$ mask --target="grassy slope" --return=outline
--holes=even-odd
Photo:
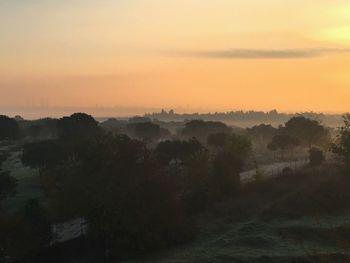
[[[240,197],[222,204],[218,205],[200,219],[200,233],[197,239],[191,243],[166,252],[162,255],[151,258],[148,262],[350,262],[346,255],[350,255],[350,247],[348,243],[350,239],[349,217],[350,213],[350,194],[347,193],[350,188],[350,179],[340,176],[333,176],[335,169],[329,167],[322,170],[310,170],[304,173],[296,175],[289,175],[278,178],[272,178],[263,182],[250,184],[244,188]],[[332,261],[322,255],[331,255]]]

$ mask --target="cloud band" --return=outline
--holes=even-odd
[[[235,49],[223,50],[201,51],[195,51],[173,52],[174,55],[190,57],[207,58],[230,59],[293,59],[314,58],[334,54],[350,53],[350,49],[344,48],[343,49],[337,48],[312,48],[308,49]]]

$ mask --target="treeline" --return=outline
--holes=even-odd
[[[337,126],[341,124],[341,115],[333,114],[327,114],[311,112],[292,113],[281,113],[276,110],[266,111],[268,112],[260,111],[231,111],[225,112],[203,113],[184,113],[182,114],[174,112],[174,110],[167,111],[161,110],[162,112],[145,114],[145,117],[165,121],[182,121],[196,119],[200,119],[208,121],[220,121],[227,122],[231,123],[235,121],[240,123],[244,122],[267,123],[283,123],[294,117],[301,116],[312,119],[318,120],[322,122],[326,123],[331,126]]]
[[[34,141],[23,146],[22,160],[23,164],[39,170],[41,186],[46,198],[45,202],[30,201],[27,206],[14,215],[8,215],[3,210],[0,230],[3,234],[0,245],[5,256],[22,260],[30,259],[37,260],[43,251],[48,251],[47,246],[51,237],[51,233],[46,226],[79,218],[84,218],[88,225],[88,234],[82,239],[103,255],[108,250],[108,258],[114,259],[142,254],[192,240],[196,233],[195,215],[205,209],[212,203],[237,194],[240,187],[240,173],[251,147],[250,141],[242,136],[229,134],[223,143],[216,146],[215,154],[210,154],[208,149],[196,138],[192,138],[194,132],[198,131],[198,125],[205,130],[199,129],[204,139],[206,133],[231,130],[226,126],[218,123],[193,122],[182,132],[191,139],[187,140],[169,140],[153,142],[153,146],[149,147],[159,130],[151,123],[143,123],[140,129],[144,131],[141,140],[120,134],[114,134],[103,129],[99,125],[91,116],[81,113],[56,120],[56,138]],[[26,245],[29,235],[36,238]],[[15,218],[28,218],[25,220],[15,220]]]
[[[252,142],[260,142],[273,151],[278,151],[284,160],[286,151],[291,151],[297,146],[304,147],[310,151],[310,160],[314,160],[313,164],[320,165],[324,159],[323,151],[315,147],[325,145],[324,149],[331,148],[347,165],[350,161],[350,116],[345,116],[345,125],[334,144],[330,144],[328,130],[317,121],[300,116],[294,117],[278,128],[267,125],[259,125],[238,133],[233,133],[231,128],[221,122],[196,120],[186,122],[183,128],[175,134],[155,123],[143,118],[135,118],[123,124],[109,120],[109,125],[100,124],[92,117],[83,113],[77,113],[67,117],[34,121],[14,120],[4,116],[0,118],[1,142],[22,139],[22,164],[39,170],[41,187],[45,197],[45,201],[31,200],[14,214],[7,213],[4,209],[0,210],[0,259],[15,259],[21,262],[60,262],[56,251],[57,245],[49,246],[52,236],[50,228],[52,224],[65,222],[78,218],[86,220],[88,226],[87,234],[74,242],[84,245],[85,249],[96,252],[97,259],[117,259],[140,255],[193,240],[197,232],[196,215],[217,202],[238,196],[241,188],[240,175],[247,160],[252,154]],[[16,182],[7,175],[0,177],[8,184],[0,184],[0,197],[3,201],[15,192]]]

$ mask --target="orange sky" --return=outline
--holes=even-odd
[[[50,105],[69,106],[106,106],[166,108],[185,108],[189,110],[227,110],[244,109],[269,110],[275,108],[282,111],[301,111],[308,110],[334,112],[349,112],[350,86],[350,1],[302,0],[244,0],[179,0],[175,1],[153,0],[3,0],[0,4],[0,107],[33,105],[48,100]]]

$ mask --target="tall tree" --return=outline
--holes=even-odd
[[[344,125],[341,127],[340,132],[335,143],[332,145],[332,149],[333,153],[334,153],[340,157],[348,169],[350,170],[350,114],[348,113],[343,116]]]

